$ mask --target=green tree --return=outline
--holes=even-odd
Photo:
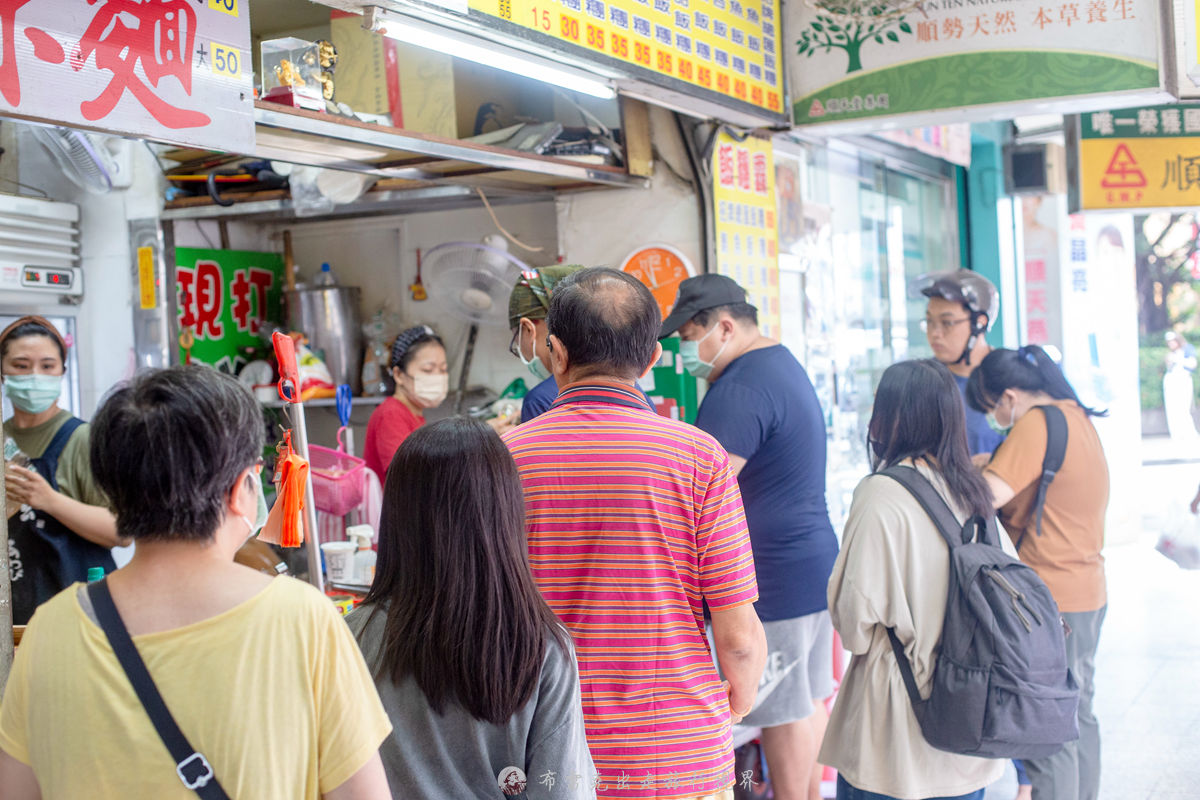
[[[1198,230],[1196,217],[1191,213],[1171,213],[1135,218],[1135,232],[1136,274],[1139,304],[1139,319],[1140,333],[1144,336],[1160,335],[1181,321],[1173,318],[1167,302],[1176,286],[1192,283],[1191,258],[1198,248],[1197,239]]]
[[[890,4],[877,2],[869,5],[854,5],[852,0],[838,0],[836,4],[832,2],[823,3],[820,8],[829,13],[817,15],[797,40],[798,54],[810,57],[820,51],[845,50],[848,56],[848,74],[862,69],[861,52],[862,46],[871,41],[882,44],[886,41],[899,42],[899,35],[893,27],[906,34],[913,34],[904,16],[887,16],[891,8]]]

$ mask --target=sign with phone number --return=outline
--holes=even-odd
[[[783,113],[783,96],[778,45],[779,0],[470,0],[470,9],[494,16],[559,41],[598,53],[652,73],[672,78],[773,113]]]

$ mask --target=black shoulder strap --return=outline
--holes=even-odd
[[[51,441],[43,452],[43,457],[52,456],[56,461],[65,448],[70,438],[81,425],[85,424],[83,420],[76,417],[72,416],[63,423],[56,432]]]
[[[886,628],[887,632],[896,661],[916,716],[920,723],[925,702],[920,694],[911,665],[904,651],[903,645],[899,640],[894,628]]]
[[[1047,429],[1047,443],[1043,463],[1043,471],[1038,486],[1034,508],[1036,520],[1036,534],[1042,536],[1042,517],[1048,489],[1064,462],[1068,438],[1067,421],[1061,409],[1052,405],[1039,406],[1044,415]]]
[[[952,550],[963,543],[962,536],[963,524],[959,522],[945,501],[932,484],[918,471],[911,467],[897,465],[886,469],[879,473],[895,480],[905,487],[915,498],[933,521]]]
[[[965,526],[961,524],[936,488],[915,468],[904,466],[893,466],[879,473],[898,481],[914,496],[935,524],[952,551],[963,543],[963,533]],[[886,628],[895,658],[916,716],[921,722],[925,704],[920,694],[911,665],[893,628]],[[995,523],[989,520],[984,522],[984,541],[994,532],[989,526]]]
[[[179,728],[157,689],[140,656],[115,606],[105,579],[89,584],[88,593],[98,620],[116,656],[159,735],[176,764],[176,772],[184,786],[206,800],[230,800],[217,780],[207,759],[193,748]]]

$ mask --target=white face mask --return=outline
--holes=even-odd
[[[416,399],[427,407],[435,407],[441,404],[448,394],[449,379],[447,374],[420,374],[412,376],[413,384],[413,393]]]
[[[259,533],[266,523],[269,513],[261,477],[257,470],[253,470],[250,476],[255,485],[256,497],[256,519],[252,522],[244,516],[241,517],[250,529],[247,539],[252,538]]]
[[[540,383],[552,377],[550,370],[546,367],[542,360],[536,353],[536,346],[534,346],[532,359],[528,360],[525,357],[522,346],[523,338],[518,332],[517,351],[518,357],[538,382]]]

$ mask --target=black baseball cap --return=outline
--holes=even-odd
[[[713,308],[746,302],[746,291],[738,284],[726,276],[713,273],[708,273],[689,278],[680,283],[675,306],[663,323],[659,338],[666,338],[675,332],[700,312]]]

